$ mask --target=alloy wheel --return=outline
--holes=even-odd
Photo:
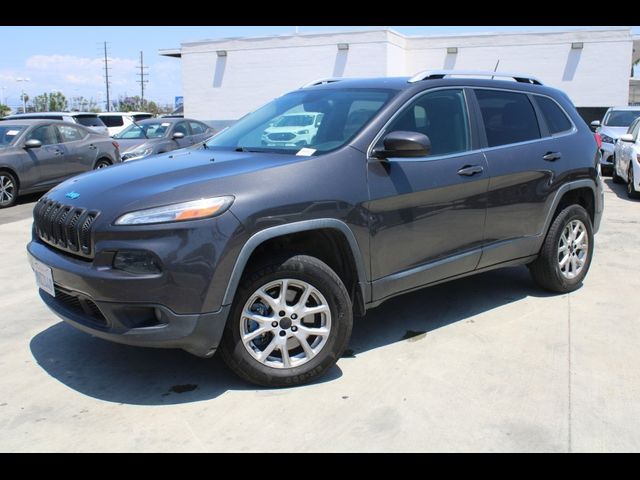
[[[576,219],[569,222],[562,231],[558,245],[558,264],[561,274],[568,279],[573,279],[581,273],[587,260],[589,248],[589,242],[587,230],[582,221]]]
[[[8,176],[0,174],[0,204],[10,204],[13,200],[15,193],[15,186],[12,178]]]

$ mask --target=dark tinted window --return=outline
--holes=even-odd
[[[413,102],[387,127],[386,132],[399,131],[414,131],[422,133],[428,136],[431,142],[431,155],[440,155],[466,151],[470,149],[470,140],[466,105],[462,90],[456,89],[448,89],[425,94]]]
[[[35,139],[40,141],[44,145],[54,144],[59,143],[57,137],[56,133],[52,125],[44,125],[35,128],[27,134],[26,140]]]
[[[190,135],[190,134],[187,122],[186,121],[182,121],[177,123],[174,128],[174,132],[172,133],[183,133],[185,137]]]
[[[77,122],[81,125],[91,127],[105,127],[105,123],[96,116],[76,116],[75,118]]]
[[[479,89],[475,91],[480,107],[483,119],[489,147],[521,142],[540,138],[540,132],[534,109],[528,98],[525,94],[496,90],[485,90]]]
[[[138,122],[142,120],[153,118],[153,115],[151,114],[137,114],[132,116],[135,122]]]
[[[86,131],[76,127],[68,125],[57,125],[58,130],[61,136],[63,142],[70,142],[77,141],[83,139],[86,135]]]
[[[121,116],[115,115],[107,115],[105,116],[100,117],[100,118],[107,127],[118,127],[123,125],[123,120]]]
[[[620,127],[626,127],[630,125],[636,118],[640,117],[640,110],[611,110],[606,116],[603,123],[607,126]]]
[[[199,122],[195,122],[191,121],[190,124],[192,132],[193,135],[197,135],[200,134],[205,133],[207,126]]]
[[[563,111],[554,101],[549,98],[540,96],[534,96],[535,99],[544,117],[548,127],[551,133],[554,134],[566,131],[572,129],[572,124]]]

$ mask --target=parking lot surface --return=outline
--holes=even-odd
[[[234,377],[217,357],[203,360],[181,351],[145,349],[108,343],[76,330],[62,322],[40,302],[24,248],[30,236],[30,213],[37,196],[28,197],[15,207],[0,211],[0,413],[0,451],[297,451],[640,451],[640,355],[639,288],[640,202],[627,199],[624,187],[605,180],[605,212],[590,273],[581,289],[568,295],[551,295],[536,288],[525,267],[493,271],[419,291],[389,301],[356,322],[349,350],[324,379],[309,386],[274,390],[257,388]]]

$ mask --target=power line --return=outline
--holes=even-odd
[[[141,80],[137,80],[137,83],[140,83],[141,91],[141,106],[144,107],[144,95],[145,83],[148,83],[148,80],[145,79],[145,75],[147,78],[149,74],[144,71],[148,69],[148,67],[144,66],[143,59],[143,53],[144,52],[140,51],[140,63],[139,67],[140,71],[139,75]]]

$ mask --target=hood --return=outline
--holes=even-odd
[[[49,192],[46,196],[61,203],[101,211],[107,221],[111,222],[117,216],[130,211],[220,195],[233,195],[238,193],[234,189],[233,177],[287,164],[308,160],[309,157],[281,154],[222,151],[207,149],[183,149],[150,158],[118,164],[104,169],[92,171],[75,177],[62,183]],[[74,200],[66,196],[71,192],[79,194]]]
[[[120,150],[121,154],[131,150],[134,150],[140,147],[151,147],[159,142],[157,141],[163,139],[123,139],[113,138],[120,146]]]
[[[598,131],[601,135],[604,134],[614,139],[616,139],[620,137],[626,133],[629,127],[620,127],[602,126]]]

